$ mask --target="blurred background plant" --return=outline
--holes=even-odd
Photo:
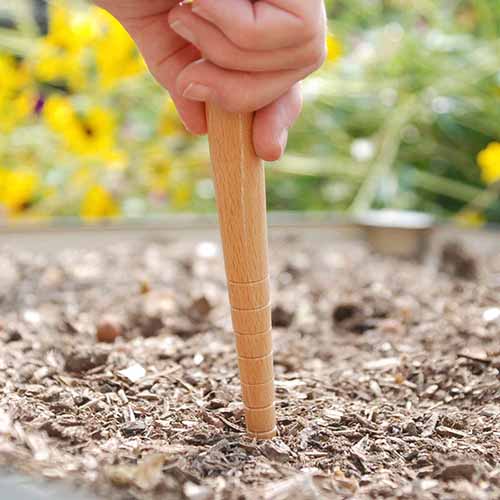
[[[423,210],[474,225],[500,220],[500,1],[489,0],[327,0],[330,27],[328,59],[323,69],[304,82],[305,104],[303,116],[291,134],[288,152],[283,160],[268,169],[268,193],[271,210],[333,210],[353,212],[382,207]],[[214,209],[206,140],[187,135],[169,98],[152,80],[126,32],[105,12],[80,0],[3,0],[0,9],[0,218],[78,216],[88,220],[118,216],[135,217],[175,211],[206,212]]]

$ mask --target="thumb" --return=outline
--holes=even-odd
[[[265,72],[251,73],[224,69],[202,59],[188,65],[181,71],[177,78],[177,91],[185,98],[189,100],[215,103],[227,111],[234,112],[253,112],[266,106],[284,94],[298,81],[302,79],[311,72],[309,68],[272,72]]]

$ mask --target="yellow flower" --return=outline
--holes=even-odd
[[[81,90],[85,85],[87,80],[82,52],[70,52],[54,46],[46,40],[41,40],[38,49],[34,64],[34,74],[41,82],[54,82],[61,81],[66,82],[69,87],[74,90]]]
[[[327,46],[327,62],[335,62],[339,59],[342,54],[342,46],[339,40],[335,36],[330,33],[328,33],[326,42]]]
[[[477,211],[468,209],[461,212],[456,215],[455,219],[458,224],[463,227],[480,227],[485,224],[486,220],[483,214]]]
[[[46,101],[43,112],[44,118],[49,127],[61,136],[69,149],[76,154],[87,157],[97,157],[105,161],[112,168],[122,168],[126,163],[127,159],[124,152],[117,150],[115,146],[116,120],[111,111],[100,106],[94,106],[82,113],[77,113],[69,98],[58,95],[52,95]]]
[[[35,75],[40,80],[44,82],[64,81],[72,90],[79,90],[83,88],[86,82],[86,70],[85,57],[87,49],[92,46],[98,34],[98,22],[88,9],[84,10],[68,9],[65,0],[51,3],[49,17],[50,21],[48,34],[39,40],[36,56],[32,58]]]
[[[82,202],[81,209],[81,216],[87,220],[93,220],[101,218],[112,217],[119,215],[119,208],[116,202],[110,193],[102,186],[97,184],[90,187],[86,193]]]
[[[0,204],[6,207],[8,213],[12,215],[25,210],[33,200],[36,194],[39,183],[38,175],[34,171],[29,169],[9,170],[4,168],[0,168]]]
[[[98,32],[98,23],[90,10],[82,10],[78,11],[68,8],[64,0],[50,3],[49,20],[49,31],[45,39],[50,45],[73,52],[78,51],[86,47],[96,39]]]
[[[29,116],[30,116],[36,101],[36,97],[30,85],[29,73],[25,64],[16,62],[14,58],[4,54],[0,54],[0,73],[1,77],[0,92],[0,132],[7,133],[11,131]]]
[[[142,60],[133,41],[126,31],[117,20],[105,11],[101,9],[95,9],[96,18],[99,20],[102,32],[96,44],[96,61],[101,85],[105,89],[109,89],[116,85],[119,81],[126,77],[134,76],[146,72],[146,67],[144,61]]]
[[[16,95],[11,97],[9,101],[0,102],[0,132],[5,133],[11,132],[13,130],[29,117],[30,117],[35,106],[36,100],[36,95],[30,90],[26,90]]]
[[[0,53],[0,73],[1,77],[0,94],[0,102],[10,98],[12,94],[17,92],[29,84],[30,78],[28,70],[25,64],[19,63],[10,55]]]
[[[500,142],[492,142],[483,150],[477,155],[477,162],[482,172],[482,178],[486,184],[493,184],[500,180]]]
[[[67,131],[66,136],[70,145],[75,152],[84,155],[106,155],[110,152],[114,145],[114,140],[116,124],[115,119],[111,112],[99,106],[95,106],[77,118],[75,127]]]
[[[68,98],[55,94],[49,97],[46,101],[43,108],[43,117],[49,127],[58,132],[62,132],[71,127],[75,126],[76,116],[71,102]]]

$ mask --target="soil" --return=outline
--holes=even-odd
[[[100,251],[63,251],[54,255],[0,251],[0,463],[12,465],[19,471],[88,487],[105,499],[314,499],[329,498],[500,499],[500,249],[496,255],[471,255],[454,243],[422,264],[376,256],[361,244],[310,244],[282,239],[272,242],[273,310],[278,421],[280,437],[259,444],[245,436],[236,360],[219,249],[212,243],[124,244]]]

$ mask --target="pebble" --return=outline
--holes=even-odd
[[[496,321],[500,319],[500,308],[496,307],[491,307],[493,308],[489,308],[484,311],[482,316],[484,321],[487,323],[491,323]]]
[[[98,342],[112,343],[119,337],[123,335],[123,326],[119,319],[114,316],[110,315],[105,315],[99,322],[97,326],[96,333],[96,338]]]

